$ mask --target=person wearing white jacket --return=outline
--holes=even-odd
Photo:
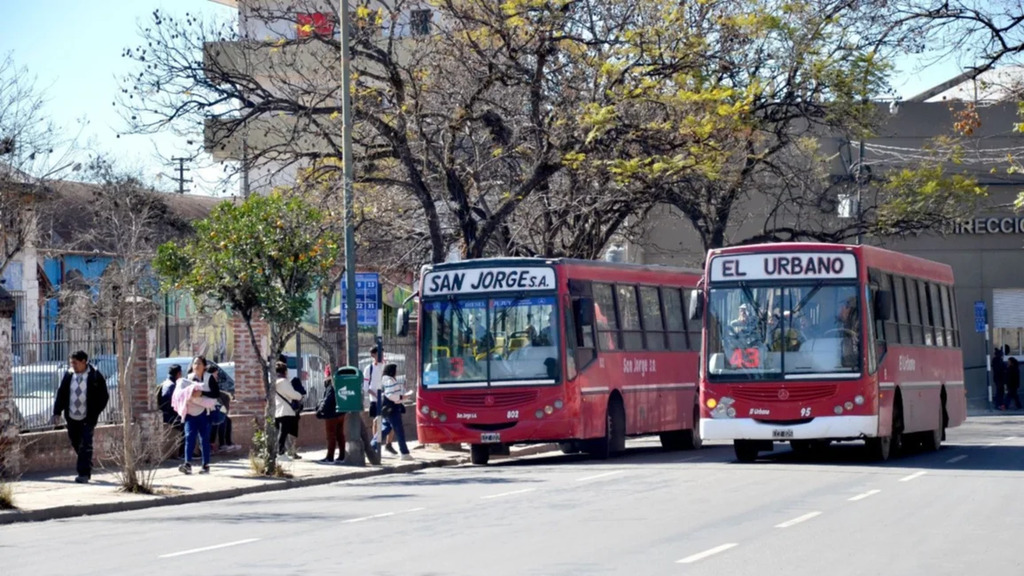
[[[382,387],[382,402],[381,413],[383,421],[381,433],[383,438],[387,438],[389,433],[393,430],[398,441],[401,460],[411,460],[412,458],[407,447],[402,419],[404,408],[402,401],[404,393],[404,387],[396,380],[397,368],[396,364],[390,363],[383,368]]]
[[[290,405],[294,401],[302,401],[302,394],[294,389],[287,377],[288,366],[283,362],[277,362],[275,369],[277,377],[275,384],[275,422],[278,432],[278,455],[285,457],[286,442],[289,435],[297,439],[298,431],[298,412]],[[296,459],[302,458],[295,451],[293,446],[290,456]]]

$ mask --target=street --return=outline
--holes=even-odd
[[[834,446],[820,458],[798,456],[782,445],[753,464],[736,464],[730,444],[709,445],[699,452],[662,452],[655,438],[632,440],[625,456],[607,461],[551,454],[475,467],[440,468],[199,504],[0,527],[0,568],[6,576],[58,574],[318,574],[322,573],[415,575],[506,574],[868,575],[1022,574],[1024,527],[1019,502],[1024,485],[1024,430],[1020,416],[981,416],[952,431],[941,452],[911,455],[882,465],[868,462],[860,444]]]

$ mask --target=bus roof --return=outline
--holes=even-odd
[[[679,273],[703,276],[703,270],[692,268],[677,267],[654,264],[641,264],[567,258],[517,257],[498,257],[464,260],[453,262],[447,262],[424,266],[420,273],[424,274],[433,271],[469,268],[513,266],[536,266],[540,265],[561,266],[575,266],[593,268],[629,270],[640,270],[667,273]]]
[[[884,271],[914,276],[953,284],[953,274],[951,266],[919,257],[868,245],[855,245],[812,242],[782,242],[736,246],[710,250],[708,256],[708,261],[717,256],[728,255],[758,253],[809,252],[842,252],[854,254],[866,266]]]

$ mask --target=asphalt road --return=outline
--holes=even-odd
[[[126,513],[0,527],[0,572],[6,576],[85,574],[344,574],[373,575],[524,574],[848,575],[1024,575],[1024,417],[977,417],[950,433],[946,445],[937,453],[915,454],[881,465],[868,462],[860,445],[838,445],[816,459],[799,457],[784,446],[753,464],[735,464],[730,445],[714,445],[697,452],[662,452],[654,439],[632,440],[626,456],[602,462],[579,456],[539,456],[478,467],[442,468],[206,503]]]

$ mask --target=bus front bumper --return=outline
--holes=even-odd
[[[815,418],[809,422],[791,425],[760,421],[748,418],[734,419],[701,419],[700,424],[700,435],[703,440],[764,440],[775,441],[829,439],[852,439],[878,436],[878,416],[827,416]]]

